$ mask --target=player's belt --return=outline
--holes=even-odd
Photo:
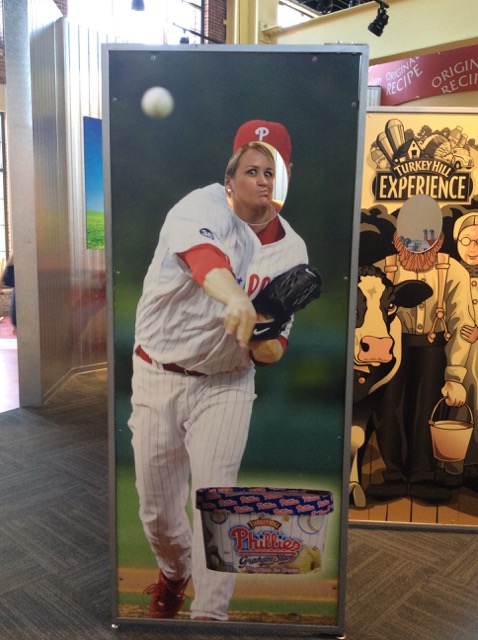
[[[204,376],[205,374],[197,371],[191,370],[186,369],[174,363],[169,363],[165,364],[162,364],[163,369],[171,372],[180,373],[191,376]]]
[[[206,374],[192,370],[189,370],[174,363],[168,363],[166,364],[161,364],[162,368],[167,371],[193,376],[202,376]],[[136,355],[142,359],[149,364],[153,364],[153,360],[144,350],[140,345],[135,350]]]

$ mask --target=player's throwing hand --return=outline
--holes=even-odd
[[[257,319],[257,315],[253,304],[247,295],[241,288],[236,295],[232,295],[226,307],[224,318],[224,324],[225,330],[228,335],[234,335],[237,341],[242,348],[247,348]]]
[[[203,287],[206,294],[225,305],[224,320],[224,327],[227,334],[235,336],[238,343],[242,348],[247,348],[257,319],[256,311],[249,297],[236,281],[235,277],[228,269],[220,268],[214,268],[206,276],[204,280]]]

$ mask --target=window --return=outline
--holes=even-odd
[[[202,0],[144,0],[145,11],[132,11],[131,6],[131,0],[104,0],[100,2],[96,0],[69,0],[68,17],[71,21],[111,35],[116,36],[130,42],[149,44],[179,44],[182,37],[188,37],[190,43],[201,43],[200,36],[193,33],[202,34],[203,4]]]

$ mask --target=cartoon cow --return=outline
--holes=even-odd
[[[381,269],[373,266],[364,266],[359,268],[357,297],[354,360],[353,407],[351,438],[351,456],[350,493],[351,501],[358,507],[365,507],[366,503],[365,493],[360,483],[360,471],[361,463],[359,451],[363,452],[371,433],[368,425],[371,414],[379,404],[382,390],[396,372],[400,364],[402,327],[397,314],[398,307],[412,308],[416,306],[431,296],[433,292],[430,286],[423,282],[409,280],[394,286]]]

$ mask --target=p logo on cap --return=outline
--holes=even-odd
[[[253,141],[257,141],[267,143],[276,149],[280,154],[286,165],[290,165],[291,149],[291,140],[287,129],[280,123],[261,120],[250,120],[241,125],[238,130],[235,137],[233,147],[234,152],[244,144]]]

